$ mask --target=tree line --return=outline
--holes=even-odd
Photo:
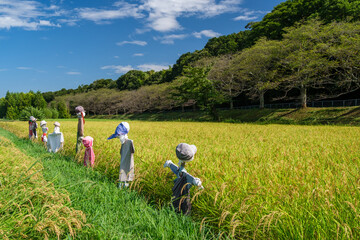
[[[209,39],[209,40],[203,49],[185,53],[181,55],[174,65],[164,70],[156,72],[152,70],[144,72],[139,70],[132,70],[121,76],[117,80],[107,79],[99,79],[88,85],[81,85],[76,89],[63,89],[53,92],[47,92],[43,93],[44,97],[47,102],[53,101],[55,97],[70,94],[74,94],[83,93],[103,88],[123,90],[134,90],[146,85],[159,84],[167,82],[171,82],[183,74],[183,70],[195,62],[203,58],[214,57],[227,54],[234,54],[252,46],[261,38],[265,38],[269,40],[281,40],[287,28],[294,26],[297,23],[303,23],[310,19],[317,19],[326,24],[336,21],[340,21],[355,22],[360,20],[360,0],[288,0],[278,5],[259,22],[251,22],[246,25],[247,30],[227,35]]]
[[[31,115],[38,119],[51,118],[69,118],[70,116],[67,106],[65,102],[58,102],[51,107],[47,105],[49,104],[45,100],[41,92],[36,92],[31,91],[27,93],[19,92],[21,93],[12,93],[8,91],[5,97],[0,99],[0,118],[5,118],[13,120],[17,119],[24,120],[28,120]]]
[[[144,86],[130,90],[106,89],[74,95],[68,95],[56,98],[57,101],[66,101],[71,108],[78,104],[86,105],[88,110],[95,114],[114,114],[166,110],[194,105],[198,108],[207,110],[216,118],[216,108],[222,104],[227,104],[232,109],[233,102],[241,96],[259,102],[259,108],[264,107],[265,99],[275,100],[284,99],[300,99],[302,106],[306,107],[307,100],[313,100],[338,97],[344,94],[358,90],[360,86],[360,53],[360,22],[334,22],[326,24],[319,20],[314,19],[285,29],[281,40],[270,40],[266,38],[261,38],[252,46],[234,54],[226,54],[214,57],[204,57],[183,68],[181,75],[171,82]]]

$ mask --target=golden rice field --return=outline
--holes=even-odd
[[[86,217],[84,213],[71,207],[71,201],[68,193],[55,190],[54,186],[50,183],[45,181],[41,172],[44,169],[41,163],[23,153],[7,139],[0,136],[0,238],[5,240],[10,239],[62,239],[67,235],[72,237],[76,237],[76,233],[85,226],[90,227],[86,223]]]
[[[196,145],[198,150],[193,161],[186,166],[188,172],[202,180],[205,189],[200,191],[193,187],[193,216],[229,232],[238,238],[271,239],[307,239],[311,238],[344,239],[360,239],[360,127],[322,126],[263,125],[243,124],[176,122],[151,122],[131,121],[130,126],[129,138],[134,140],[136,179],[131,187],[143,192],[152,199],[160,203],[166,203],[170,200],[173,175],[170,170],[163,168],[163,163],[170,159],[177,163],[175,152],[176,144],[183,142]],[[116,139],[108,141],[107,137],[111,135],[120,121],[108,120],[87,120],[85,126],[85,135],[94,137],[95,168],[116,180],[119,169],[119,160],[120,142]],[[62,131],[65,137],[65,148],[62,154],[75,156],[77,120],[60,120]],[[22,137],[28,137],[27,122],[0,122],[0,127],[7,129]],[[53,121],[48,121],[48,126],[52,133]],[[83,153],[75,158],[81,163]]]

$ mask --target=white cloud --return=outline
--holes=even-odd
[[[202,36],[208,37],[211,38],[220,36],[222,34],[212,31],[214,30],[203,30],[199,32],[194,32],[193,35],[197,38],[202,38]]]
[[[147,42],[145,41],[138,41],[134,40],[136,41],[124,41],[116,43],[119,47],[120,46],[127,44],[132,44],[136,45],[143,46],[147,45]]]
[[[68,72],[65,74],[72,75],[81,75],[81,73],[79,72]]]
[[[180,24],[178,23],[177,18],[182,17],[194,16],[203,17],[211,17],[222,14],[228,12],[233,12],[238,10],[238,6],[243,0],[227,0],[219,1],[217,4],[215,0],[196,0],[198,1],[190,0],[144,0],[144,4],[138,8],[143,9],[148,13],[148,17],[149,27],[157,31],[163,32],[177,30],[182,28]]]
[[[168,35],[160,37],[154,37],[154,40],[159,40],[161,43],[166,44],[174,44],[174,40],[180,40],[184,39],[189,36],[186,34],[170,34],[172,35]]]
[[[115,70],[115,73],[119,73],[119,74],[128,72],[129,71],[134,69],[129,65],[125,66],[117,65],[107,65],[109,66],[105,66],[101,67],[102,70],[111,69]]]
[[[170,67],[167,65],[149,64],[143,64],[139,65],[135,68],[134,68],[130,65],[125,66],[119,65],[110,65],[101,67],[102,71],[103,70],[111,69],[116,71],[114,72],[118,74],[123,74],[128,72],[129,71],[136,69],[143,71],[151,71],[149,70],[159,71],[164,69],[168,69]]]
[[[105,9],[87,8],[83,8],[75,9],[78,11],[79,15],[80,18],[93,21],[99,24],[104,23],[108,23],[108,20],[112,20],[124,18],[128,17],[139,18],[143,17],[143,16],[139,11],[137,5],[124,2],[118,2],[113,5],[116,9]]]
[[[135,29],[135,31],[137,34],[141,34],[151,31],[151,29],[147,28],[137,29],[139,28]]]
[[[164,32],[172,31],[182,29],[182,27],[178,21],[178,18],[183,17],[195,16],[201,18],[205,18],[212,17],[229,12],[234,12],[239,10],[239,6],[242,2],[242,0],[192,0],[143,0],[138,4],[130,4],[123,1],[119,1],[113,4],[112,8],[107,9],[85,8],[81,8],[77,9],[78,15],[79,18],[93,21],[96,23],[108,23],[112,20],[129,17],[136,18],[142,18],[146,20],[148,26],[143,29],[136,29],[136,32],[140,34],[146,32],[149,28],[157,31]]]
[[[76,26],[78,21],[80,20],[77,19],[61,19],[57,20],[61,23],[66,24],[69,26]]]
[[[120,57],[118,56],[114,56],[114,58],[118,59]]]
[[[242,12],[242,15],[239,16],[234,18],[233,20],[238,21],[250,21],[258,19],[262,16],[268,12],[262,11],[255,11],[247,9],[243,9],[239,12]]]
[[[168,69],[169,67],[168,65],[164,65],[148,64],[141,64],[143,65],[138,65],[137,68],[142,71],[151,71],[149,70],[159,71],[164,69]]]
[[[32,70],[32,68],[30,67],[17,67],[17,69],[22,70]]]
[[[144,54],[142,53],[136,53],[132,55],[136,57],[144,56]]]
[[[0,0],[0,29],[2,28],[9,29],[15,27],[23,28],[27,30],[37,30],[42,27],[60,27],[60,25],[52,22],[49,19],[54,15],[53,11],[56,10],[52,7],[48,8],[42,4],[36,1],[24,0]]]

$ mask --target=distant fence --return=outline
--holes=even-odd
[[[331,100],[317,101],[307,102],[307,106],[310,107],[343,107],[360,106],[360,99],[349,99],[347,100]],[[264,107],[267,108],[273,109],[286,108],[297,108],[301,107],[301,103],[299,102],[292,102],[290,103],[283,103],[265,104]],[[254,109],[259,108],[259,105],[250,105],[248,106],[239,106],[233,108],[235,109]],[[220,109],[224,109],[226,108],[222,108]]]

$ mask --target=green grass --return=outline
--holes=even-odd
[[[77,235],[77,239],[214,239],[218,238],[222,234],[214,235],[207,226],[200,227],[200,223],[193,222],[191,218],[177,214],[169,207],[157,209],[150,205],[144,198],[134,191],[126,190],[119,190],[111,180],[99,173],[90,169],[85,168],[73,162],[70,158],[45,152],[44,148],[25,139],[20,139],[13,134],[0,128],[0,135],[4,136],[9,139],[22,151],[35,159],[41,159],[44,168],[43,172],[44,178],[48,181],[53,182],[56,188],[66,189],[70,195],[72,207],[76,209],[81,210],[86,214],[87,222],[92,227],[84,227]]]

